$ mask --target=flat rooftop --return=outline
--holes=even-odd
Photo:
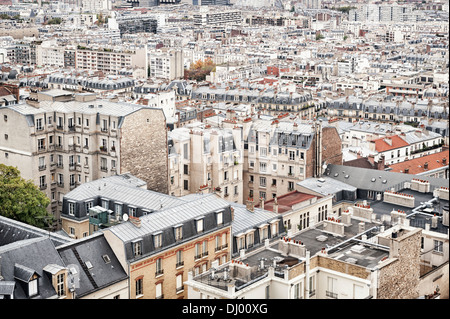
[[[310,255],[312,256],[319,252],[324,248],[327,249],[338,245],[360,234],[359,229],[359,224],[363,221],[352,218],[351,225],[344,227],[344,234],[343,236],[323,231],[323,225],[319,225],[314,228],[310,228],[303,231],[299,233],[291,238],[297,241],[301,241],[305,245],[307,250],[310,251]],[[378,229],[373,227],[381,226],[381,223],[364,222],[364,231],[367,231],[367,236],[370,237],[378,233]],[[369,230],[373,228],[373,230]]]

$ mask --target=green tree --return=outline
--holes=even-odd
[[[41,228],[45,228],[47,224],[52,224],[52,215],[48,213],[46,209],[50,202],[49,198],[42,192],[39,189],[32,181],[23,179],[20,175],[20,171],[15,167],[0,164],[0,214],[5,217],[16,220]]]

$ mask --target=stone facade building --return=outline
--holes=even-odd
[[[337,130],[333,127],[324,126],[319,122],[312,124],[297,123],[293,121],[269,120],[260,119],[253,122],[249,130],[245,150],[244,183],[244,198],[250,197],[255,199],[257,204],[261,198],[266,200],[283,195],[294,190],[296,183],[310,177],[320,177],[324,164],[342,163],[342,156],[340,139]]]
[[[52,200],[48,208],[54,215],[57,221],[56,228],[60,227],[60,214],[63,195],[83,183],[124,172],[130,172],[146,181],[149,188],[158,191],[167,192],[167,140],[164,114],[162,110],[123,103],[117,103],[96,99],[95,94],[74,94],[70,92],[58,90],[41,91],[31,95],[27,102],[3,107],[1,111],[2,116],[0,128],[0,156],[3,164],[17,166],[23,178],[32,180]]]

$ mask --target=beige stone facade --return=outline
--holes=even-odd
[[[170,133],[171,140],[173,144],[172,148],[173,152],[169,155],[170,170],[169,177],[169,194],[176,196],[183,196],[192,193],[210,193],[215,192],[221,197],[231,202],[243,203],[243,152],[244,152],[240,128],[228,129],[222,129],[202,127],[196,127],[192,128],[182,128],[176,129]]]
[[[16,166],[20,171],[23,178],[31,180],[52,200],[48,208],[56,218],[55,228],[61,228],[60,214],[63,195],[83,183],[128,171],[148,182],[149,189],[167,193],[167,140],[163,110],[123,104],[96,99],[94,94],[74,94],[59,90],[51,90],[37,94],[25,103],[9,106],[1,110],[0,141],[0,162],[6,165]]]

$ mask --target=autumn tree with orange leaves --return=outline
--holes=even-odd
[[[208,58],[203,61],[204,60],[198,60],[194,63],[191,63],[190,68],[185,70],[184,73],[184,79],[194,80],[199,81],[203,81],[205,80],[207,75],[208,75],[213,71],[215,71],[215,67],[216,67],[215,63],[213,62],[211,58]]]

